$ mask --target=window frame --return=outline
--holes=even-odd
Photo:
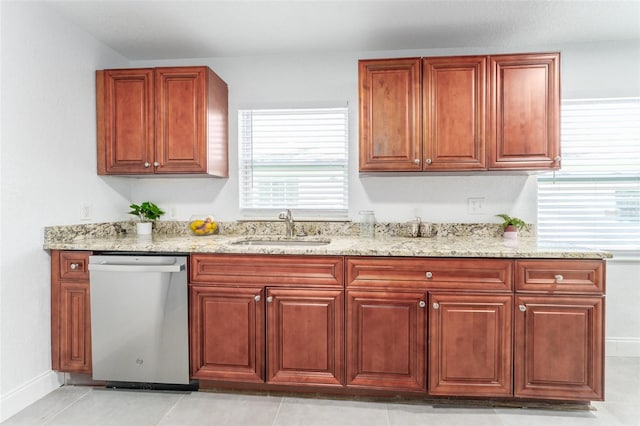
[[[280,211],[290,208],[297,220],[348,221],[349,209],[349,106],[292,106],[294,107],[238,108],[238,127],[239,211],[244,220],[256,219],[257,220],[274,219]],[[327,136],[328,152],[322,153],[323,149],[315,143],[310,142],[313,138],[306,130],[299,140],[309,139],[303,145],[315,152],[314,158],[304,154],[304,148],[297,148],[288,159],[265,151],[271,142],[264,142],[266,130],[262,130],[263,134],[255,137],[255,115],[263,118],[270,115],[275,117],[289,115],[308,115],[320,120],[326,113],[326,117],[336,116],[340,121],[336,128],[327,124],[327,131],[335,131],[335,135]],[[298,197],[297,201],[285,202],[287,197],[297,198],[292,193],[296,184],[298,191],[301,183],[306,187],[301,196],[306,198],[306,204],[313,203],[313,182],[315,172],[321,181],[317,186],[321,195],[325,193],[333,196],[334,208],[314,208],[307,206]],[[275,200],[272,206],[260,206],[261,201],[269,205],[270,201],[260,200],[262,192],[251,194],[245,192],[255,184],[257,179],[261,180],[259,184],[274,188],[273,196]],[[286,129],[282,140],[275,143],[292,145],[291,129]],[[251,124],[250,135],[246,135],[247,118],[245,114],[250,115]],[[268,177],[270,173],[274,174],[283,169],[282,174],[283,178],[279,182],[274,176]],[[326,184],[333,179],[335,191],[326,190]],[[260,150],[256,150],[256,143],[262,138],[264,144]],[[301,169],[297,183],[293,172],[297,168]],[[278,184],[287,187],[281,194],[277,192]],[[264,174],[258,178],[259,170]],[[342,140],[336,146],[338,138]],[[295,158],[299,161],[288,161]],[[262,156],[256,160],[256,155]],[[324,159],[318,160],[324,154]],[[270,167],[273,172],[267,172]]]
[[[567,243],[592,249],[605,250],[625,256],[640,256],[640,98],[636,97],[621,98],[575,99],[563,100],[561,112],[561,140],[563,152],[562,167],[560,171],[537,175],[537,193],[538,241],[543,244]],[[586,233],[587,237],[578,237],[579,233]]]

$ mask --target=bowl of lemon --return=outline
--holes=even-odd
[[[212,216],[192,216],[190,219],[189,227],[192,233],[197,236],[203,236],[210,235],[218,233],[219,228],[217,223]]]

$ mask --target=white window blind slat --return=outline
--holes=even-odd
[[[274,217],[274,211],[286,208],[295,210],[296,216],[346,218],[348,213],[348,108],[315,108],[303,109],[239,110],[240,207],[245,216],[260,217]]]
[[[541,241],[573,243],[592,248],[616,251],[640,251],[640,98],[626,98],[622,99],[564,100],[561,111],[562,171],[538,175],[538,233]]]

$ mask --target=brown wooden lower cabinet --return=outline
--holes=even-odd
[[[91,372],[91,340],[89,282],[77,283],[61,283],[60,296],[61,307],[60,314],[60,363],[60,371],[73,372]]]
[[[513,295],[479,294],[431,293],[429,297],[429,369],[429,395],[503,397],[512,395],[512,331]]]
[[[604,346],[604,298],[600,296],[594,297],[568,296],[516,296],[515,335],[515,397],[572,400],[604,400],[603,378]]]
[[[78,373],[92,373],[90,304],[88,265],[89,252],[58,251],[53,250],[51,260],[51,325],[52,367],[55,371]]]
[[[406,292],[362,291],[348,290],[347,295],[347,387],[416,392],[424,392],[426,388],[426,315],[425,311],[426,297],[425,292]]]
[[[347,394],[380,393],[585,401],[604,399],[604,261],[556,260],[452,259],[405,258],[316,256],[192,255],[189,295],[190,363],[191,378],[212,382],[245,383],[256,388],[322,389]],[[88,260],[90,252],[53,250],[51,254],[52,368],[58,371],[90,374],[92,367]],[[215,268],[242,262],[236,269]]]
[[[264,292],[262,287],[248,288],[216,287],[210,286],[193,285],[189,287],[190,301],[189,319],[190,325],[190,339],[191,377],[199,379],[252,382],[264,382],[264,305],[262,301]]]
[[[344,335],[344,294],[343,290],[275,289],[267,289],[267,383],[288,384],[318,384],[332,386],[342,386],[344,382],[344,351],[343,347]]]
[[[262,383],[342,386],[344,381],[343,350],[343,290],[273,288],[243,288],[190,285],[191,303],[190,318],[191,340],[191,376],[197,379]],[[265,347],[266,351],[266,373],[265,368]]]

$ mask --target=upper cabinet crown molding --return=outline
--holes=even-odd
[[[560,88],[559,53],[521,54],[359,60],[359,168],[360,172],[375,171],[462,171],[485,170],[551,170],[560,168],[559,118],[560,110]]]
[[[195,174],[228,177],[228,89],[226,83],[208,67],[164,67],[160,68],[102,70],[96,71],[97,115],[97,167],[99,175]]]

